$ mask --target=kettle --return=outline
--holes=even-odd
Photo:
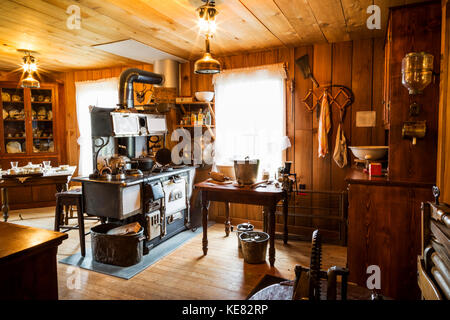
[[[131,160],[127,157],[122,155],[115,155],[111,157],[110,157],[108,161],[107,162],[107,166],[111,168],[113,174],[117,174],[121,172],[125,169],[127,169],[127,165],[129,165],[130,161]]]

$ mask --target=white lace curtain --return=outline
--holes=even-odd
[[[109,78],[95,81],[90,81],[76,82],[76,106],[78,125],[80,135],[77,141],[80,146],[79,164],[78,171],[79,175],[84,176],[88,175],[93,172],[93,159],[91,133],[91,126],[89,106],[94,106],[104,108],[116,108],[118,101],[118,78]]]
[[[286,72],[283,64],[275,64],[249,68],[224,70],[221,74],[214,75],[213,80],[215,88],[216,128],[215,155],[215,164],[220,165],[231,165],[234,159],[242,159],[247,156],[260,159],[260,173],[267,169],[272,175],[282,164],[282,151],[290,145],[285,133],[285,86]]]

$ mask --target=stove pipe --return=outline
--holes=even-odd
[[[163,60],[158,60],[154,62],[153,66],[154,72],[164,75],[164,82],[158,85],[167,88],[177,88],[177,97],[179,93],[178,91],[179,89],[179,62],[174,60],[166,59]]]
[[[128,108],[134,108],[134,98],[133,83],[135,82],[139,83],[154,84],[160,85],[164,83],[165,77],[161,74],[150,72],[135,68],[131,68],[123,71],[120,76],[119,81],[119,92],[118,94],[119,102],[118,106],[123,109]]]

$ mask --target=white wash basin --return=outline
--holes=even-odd
[[[352,146],[348,147],[350,148],[352,152],[355,157],[361,160],[378,160],[383,158],[386,154],[389,148],[388,146]]]

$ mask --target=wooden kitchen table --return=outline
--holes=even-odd
[[[18,187],[29,186],[36,186],[55,185],[55,192],[67,191],[67,185],[70,180],[70,178],[76,170],[76,166],[70,166],[68,170],[62,171],[51,171],[41,176],[30,175],[26,176],[16,177],[0,177],[0,186],[2,202],[2,206],[1,209],[3,213],[4,222],[7,222],[9,215],[8,193],[8,189],[13,189]]]
[[[283,199],[283,215],[287,217],[287,193],[282,188],[278,188],[273,185],[269,185],[265,187],[252,188],[248,187],[238,187],[231,184],[224,185],[220,185],[205,181],[195,185],[195,188],[201,191],[202,213],[203,237],[202,245],[204,255],[207,255],[208,247],[207,231],[208,213],[208,205],[210,201],[224,202],[226,211],[225,232],[227,237],[229,235],[231,222],[230,219],[229,204],[234,203],[247,204],[263,206],[267,208],[269,233],[270,237],[269,244],[269,261],[271,266],[274,266],[275,260],[275,215],[277,203]]]

